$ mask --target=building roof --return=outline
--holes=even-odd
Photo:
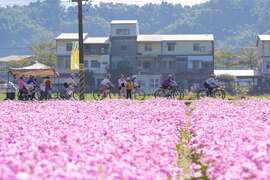
[[[0,59],[0,63],[4,63],[15,62],[22,61],[24,60],[32,57],[32,55],[10,55],[12,56],[1,57]]]
[[[109,38],[110,37],[89,37],[84,40],[84,44],[109,44],[110,43]]]
[[[78,38],[78,33],[61,33],[57,38],[56,36],[56,40],[77,40]],[[84,33],[83,36],[84,40],[86,38],[88,34],[86,33]]]
[[[139,22],[136,20],[113,20],[112,19],[111,24],[136,24]]]
[[[140,35],[137,37],[137,41],[140,42],[151,42],[168,41],[214,41],[214,35],[210,34],[188,34],[166,35],[155,34],[151,35]]]
[[[264,41],[270,41],[270,35],[258,35],[259,40]]]
[[[214,70],[214,74],[218,76],[221,75],[229,75],[237,77],[252,77],[257,76],[257,75],[255,70]]]

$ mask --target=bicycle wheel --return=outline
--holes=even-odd
[[[219,89],[215,91],[215,94],[214,94],[216,98],[218,98],[225,99],[226,97],[226,92],[224,91],[225,90]]]
[[[197,92],[197,99],[198,99],[202,98],[207,97],[207,92],[205,90],[201,90]]]
[[[154,94],[155,98],[167,97],[167,92],[166,94],[165,90],[161,89],[157,89],[159,90],[156,90]]]
[[[145,92],[144,91],[140,89],[136,89],[134,93],[134,98],[137,100],[144,100],[145,98]]]
[[[181,100],[184,99],[185,94],[183,90],[178,90],[177,89],[176,98]]]
[[[74,91],[72,96],[74,100],[80,100],[80,94],[76,92],[75,93]]]
[[[95,100],[99,101],[104,99],[108,97],[109,98],[111,99],[112,97],[111,92],[108,93],[106,97],[104,97],[104,96],[101,92],[100,90],[97,90],[92,93],[93,95],[94,100]]]

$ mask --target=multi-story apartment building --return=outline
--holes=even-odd
[[[175,75],[177,81],[186,81],[190,83],[196,83],[201,81],[209,76],[213,72],[214,68],[214,39],[213,35],[139,35],[137,40],[138,44],[138,48],[137,59],[139,65],[139,69],[141,74],[158,75],[164,75],[171,74]]]
[[[137,21],[133,20],[119,20],[111,22],[110,37],[92,37],[85,34],[84,39],[84,45],[85,63],[86,69],[93,72],[94,74],[96,85],[101,80],[108,71],[116,71],[123,61],[131,67],[132,67],[128,75],[137,74],[143,88],[149,92],[159,86],[162,77],[171,74],[175,75],[177,81],[185,81],[188,83],[197,83],[207,78],[210,74],[214,72],[214,39],[213,35],[206,35],[202,34],[196,35],[143,35],[139,33],[139,26]],[[62,34],[56,38],[57,42],[57,53],[58,59],[57,65],[59,72],[64,74],[69,72],[71,43],[79,38],[77,34]]]
[[[138,22],[135,20],[117,20],[111,22],[111,31],[110,35],[111,47],[111,70],[117,69],[120,63],[124,61],[124,62],[128,62],[133,68],[131,73],[136,73],[136,69],[137,63],[136,64],[137,43],[137,37],[139,33],[139,29]]]
[[[264,76],[266,75],[270,75],[270,35],[258,35],[257,40],[257,45],[260,62],[260,65],[259,70],[260,74]]]

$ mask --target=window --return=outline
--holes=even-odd
[[[105,48],[103,46],[100,50],[101,54],[105,54]]]
[[[138,83],[140,86],[141,87],[145,87],[146,85],[146,83],[144,81],[140,80],[139,79]]]
[[[116,29],[116,34],[119,35],[129,35],[130,34],[130,30],[128,29]]]
[[[152,44],[145,44],[144,49],[146,51],[152,51]]]
[[[85,69],[88,70],[89,70],[89,62],[90,61],[86,60],[84,62]]]
[[[176,43],[167,43],[168,49],[168,51],[175,51],[175,47]]]
[[[197,70],[202,68],[202,63],[199,61],[193,61],[192,63],[192,67],[193,69],[197,69]]]
[[[72,51],[72,43],[66,43],[66,51]]]
[[[100,68],[101,65],[100,64],[97,60],[92,60],[91,63],[91,67],[94,68]]]
[[[200,43],[194,43],[193,46],[193,51],[198,52],[205,52],[206,50],[205,46],[201,46]]]
[[[160,82],[159,79],[151,79],[150,82],[150,88],[155,89],[159,87],[160,86]]]
[[[57,68],[61,70],[68,70],[70,67],[70,57],[66,56],[68,57],[58,57],[57,60]]]
[[[269,71],[270,69],[270,64],[268,62],[266,65],[266,70]]]
[[[143,69],[149,69],[150,67],[150,62],[143,62],[142,67],[143,65]]]
[[[126,51],[127,50],[127,46],[126,45],[122,45],[121,48],[122,51]]]

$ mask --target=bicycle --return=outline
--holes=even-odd
[[[165,89],[162,87],[161,87],[154,92],[154,96],[155,98],[162,97],[170,98],[175,99],[175,98],[179,99],[183,99],[185,94],[184,90],[179,87],[181,86],[176,85],[178,86],[174,86],[167,89]]]
[[[138,87],[134,89],[133,93],[134,97],[136,100],[140,100],[140,101],[144,100],[146,95],[144,91],[141,89],[139,88],[141,87]]]
[[[73,87],[71,87],[63,86],[66,88],[60,92],[60,99],[69,100],[73,99],[74,100],[79,100],[80,98],[80,97],[77,86]]]
[[[197,92],[197,99],[199,99],[205,97],[209,97],[218,98],[225,99],[226,97],[226,92],[223,87],[219,86],[218,86],[214,88],[213,88],[212,92],[209,92],[209,90],[205,88],[202,89]]]
[[[112,99],[111,88],[112,87],[108,88],[109,89],[105,90],[100,89],[100,88],[94,91],[93,92],[92,94],[94,99],[98,101],[102,100],[108,97],[110,99]],[[108,92],[103,92],[106,91]]]

